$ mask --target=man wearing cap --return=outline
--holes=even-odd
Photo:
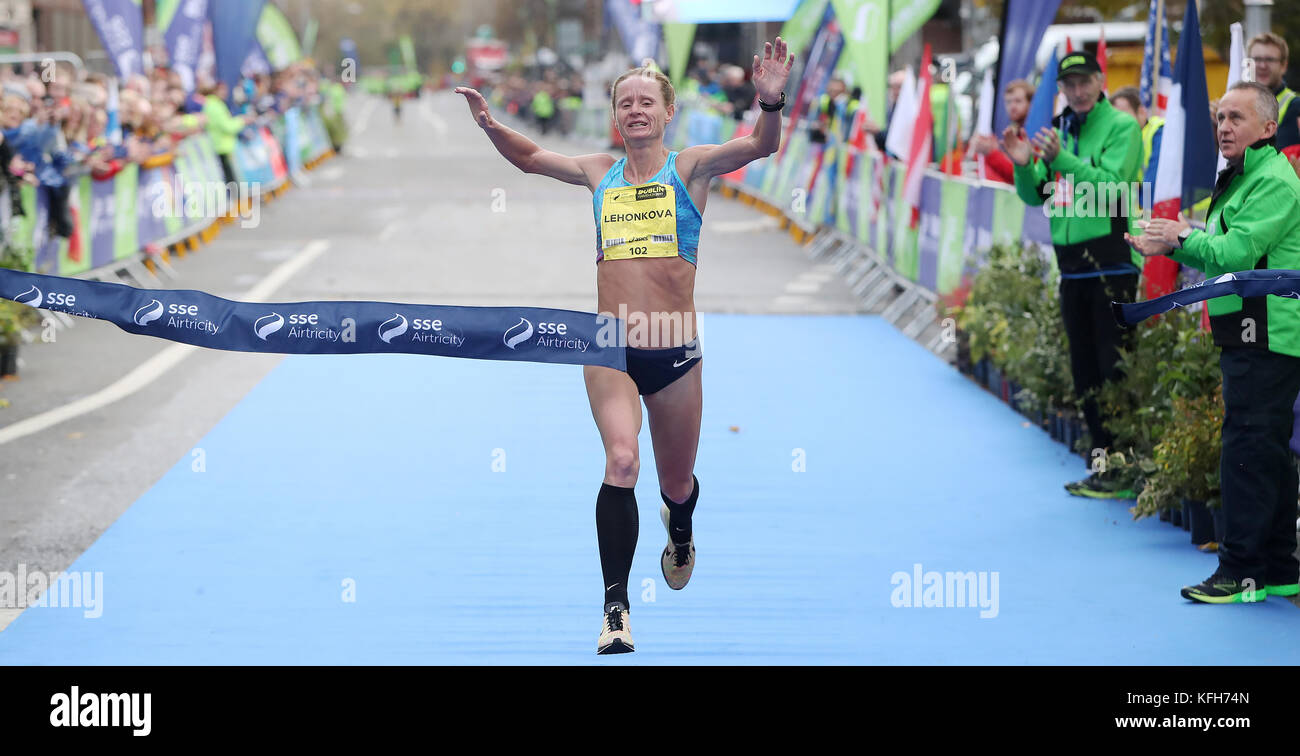
[[[1282,296],[1241,297],[1229,294],[1207,301],[1214,340],[1220,347],[1224,408],[1220,473],[1224,534],[1218,553],[1218,570],[1199,584],[1182,588],[1182,597],[1204,603],[1258,602],[1268,595],[1300,596],[1300,564],[1295,557],[1298,472],[1289,444],[1293,428],[1292,408],[1300,391],[1300,301]],[[1184,218],[1150,220],[1142,235],[1128,238],[1144,256],[1168,254],[1176,261],[1196,267],[1212,277],[1253,269],[1300,270],[1300,183],[1289,161],[1274,148],[1279,107],[1272,89],[1260,82],[1237,82],[1221,100],[1217,114],[1219,146],[1228,163],[1216,182],[1205,231],[1194,230]]]
[[[1016,192],[1028,205],[1045,205],[1061,278],[1060,295],[1063,322],[1068,339],[1074,389],[1082,403],[1094,450],[1110,448],[1113,440],[1098,406],[1097,393],[1105,381],[1118,379],[1119,350],[1130,339],[1111,316],[1110,301],[1133,302],[1137,288],[1140,258],[1125,241],[1134,200],[1127,189],[1139,180],[1143,153],[1141,132],[1136,121],[1113,107],[1103,94],[1103,80],[1097,60],[1090,52],[1069,53],[1058,66],[1058,87],[1068,100],[1068,107],[1036,135],[1027,135],[1021,126],[1011,125],[1003,132],[1003,149],[1013,162]],[[1132,491],[1122,490],[1103,468],[1065,488],[1070,494],[1095,498],[1132,498]]]

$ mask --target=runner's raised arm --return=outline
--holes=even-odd
[[[609,155],[596,153],[574,157],[562,155],[542,148],[530,139],[495,120],[491,115],[485,98],[477,91],[468,87],[458,87],[453,91],[466,97],[471,114],[486,133],[502,156],[525,173],[544,175],[568,183],[593,188],[615,160]]]

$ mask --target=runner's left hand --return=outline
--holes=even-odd
[[[779,35],[775,41],[775,45],[771,42],[765,43],[763,57],[754,56],[753,75],[753,82],[760,100],[767,103],[774,103],[778,102],[788,80],[795,57],[789,52],[785,41]]]

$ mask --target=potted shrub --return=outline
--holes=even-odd
[[[1175,398],[1210,397],[1221,381],[1218,363],[1218,349],[1213,343],[1211,335],[1201,329],[1199,314],[1177,308],[1138,327],[1130,348],[1122,349],[1118,368],[1122,376],[1119,380],[1106,383],[1098,393],[1099,406],[1107,418],[1107,428],[1115,438],[1115,447],[1125,452],[1129,463],[1139,468],[1132,472],[1140,482],[1150,477],[1156,469],[1155,446],[1166,435],[1173,420]],[[1181,524],[1183,510],[1176,499],[1167,503],[1170,521]],[[1157,514],[1162,507],[1144,506],[1145,514]],[[1181,481],[1166,481],[1169,486],[1181,485]]]
[[[1220,455],[1222,404],[1221,388],[1217,387],[1212,395],[1192,398],[1175,397],[1172,404],[1171,423],[1154,449],[1154,473],[1148,481],[1150,493],[1144,499],[1141,495],[1135,517],[1150,515],[1155,507],[1170,508],[1170,521],[1190,531],[1192,543],[1202,546],[1214,542],[1215,537],[1210,505],[1216,505],[1219,497],[1219,459]]]
[[[17,363],[19,346],[23,343],[22,335],[25,329],[39,324],[40,318],[38,312],[29,306],[6,300],[0,300],[0,377],[16,376],[18,368]],[[24,271],[31,271],[33,262],[32,251],[24,247],[5,245],[0,250],[0,267]]]

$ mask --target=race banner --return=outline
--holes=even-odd
[[[1174,309],[1223,296],[1234,295],[1242,298],[1272,296],[1300,299],[1300,271],[1292,270],[1262,269],[1223,274],[1207,280],[1199,284],[1156,298],[1134,303],[1124,303],[1112,302],[1112,310],[1117,322],[1124,326],[1133,326],[1148,318],[1168,312]]]
[[[187,94],[196,89],[196,71],[203,46],[204,28],[207,17],[209,0],[157,0],[157,23],[159,28],[165,29],[164,40],[172,68],[178,73]]]
[[[139,0],[83,0],[86,15],[93,26],[116,70],[118,77],[123,79],[145,73],[142,55],[144,34],[143,23],[143,12]]]
[[[624,323],[616,318],[574,311],[531,307],[469,307],[354,301],[330,301],[283,303],[236,302],[198,291],[141,289],[120,284],[59,277],[0,269],[0,297],[38,308],[110,322],[127,332],[217,350],[286,354],[343,354],[398,353],[495,360],[602,366],[626,370]]]

